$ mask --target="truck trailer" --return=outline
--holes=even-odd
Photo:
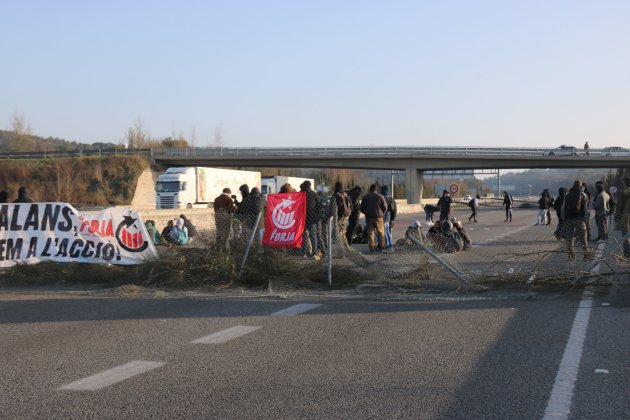
[[[280,189],[285,183],[289,183],[295,191],[299,191],[299,185],[307,180],[311,182],[312,189],[315,189],[314,179],[297,177],[279,176],[273,176],[269,177],[262,177],[262,194],[266,196],[266,195],[271,194],[278,193]]]
[[[260,172],[201,167],[173,167],[158,176],[156,184],[156,208],[202,208],[211,206],[215,198],[221,194],[224,188],[230,188],[233,194],[238,194],[238,189],[242,184],[247,184],[250,190],[254,187],[261,188],[261,176]]]

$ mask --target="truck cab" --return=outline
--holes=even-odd
[[[158,176],[156,184],[156,208],[192,208],[193,204],[197,202],[196,171],[192,166],[187,168],[168,168],[166,172]]]

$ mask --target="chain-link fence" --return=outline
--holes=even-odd
[[[392,226],[392,247],[371,252],[365,221],[357,210],[347,218],[340,214],[336,199],[317,193],[307,201],[307,218],[301,248],[271,248],[262,246],[265,223],[266,200],[263,196],[251,194],[236,206],[188,211],[181,223],[189,239],[183,243],[171,234],[177,227],[181,214],[158,219],[150,215],[144,220],[157,246],[159,258],[136,267],[127,267],[45,263],[34,266],[18,265],[1,273],[0,285],[37,284],[48,279],[62,279],[66,282],[145,286],[166,293],[176,292],[197,293],[226,291],[242,294],[283,294],[313,292],[342,288],[353,293],[421,293],[509,289],[528,290],[564,288],[589,284],[626,287],[630,282],[630,242],[611,220],[606,238],[601,238],[594,215],[583,221],[573,221],[559,226],[557,218],[549,223],[537,224],[539,211],[526,203],[518,204],[511,220],[499,205],[488,202],[478,210],[478,222],[467,222],[469,208],[457,208],[449,219],[456,218],[455,224],[433,224],[416,214],[399,214]],[[85,210],[93,210],[87,206],[77,206]]]

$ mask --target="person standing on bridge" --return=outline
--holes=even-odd
[[[443,220],[450,221],[451,211],[452,199],[449,194],[448,190],[444,189],[442,195],[438,201],[437,206],[440,212],[440,221],[445,221]]]
[[[584,151],[586,156],[589,156],[590,154],[590,147],[588,141],[586,141],[584,145]]]

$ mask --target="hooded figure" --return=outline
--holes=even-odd
[[[32,203],[32,201],[28,195],[28,191],[27,191],[26,187],[23,186],[19,188],[18,193],[18,198],[13,202],[16,203]]]
[[[180,245],[184,245],[189,242],[189,238],[188,231],[184,224],[185,224],[184,220],[181,217],[176,220],[175,226],[170,233],[172,242]]]

